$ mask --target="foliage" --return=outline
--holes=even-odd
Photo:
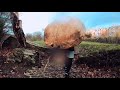
[[[0,40],[4,34],[3,30],[4,28],[4,24],[3,20],[0,19]]]
[[[12,22],[11,13],[9,12],[0,12],[0,37],[1,39],[3,35],[7,33],[13,33],[11,32],[12,30]]]
[[[26,39],[30,41],[39,41],[43,39],[43,38],[40,32],[34,32],[33,34],[27,33],[26,35]]]
[[[11,32],[12,30],[12,17],[11,12],[0,12],[0,21],[1,19],[4,24],[4,28],[3,29],[5,33],[13,33]]]
[[[91,38],[92,36],[92,34],[90,33],[86,33],[85,36],[87,38]]]

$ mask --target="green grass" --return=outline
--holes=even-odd
[[[79,48],[83,48],[90,49],[94,51],[107,50],[116,50],[120,49],[120,45],[118,44],[109,44],[105,43],[91,42],[83,41],[79,46]],[[33,44],[41,47],[45,47],[45,44],[43,40],[39,41],[34,41],[32,42]]]
[[[39,41],[27,41],[27,42],[36,46],[43,47],[45,47],[45,44],[43,40]]]
[[[43,40],[39,41],[35,41],[34,42],[33,41],[34,45],[42,47],[45,47],[45,44]]]
[[[90,49],[97,50],[95,49],[100,50],[116,50],[120,49],[120,45],[118,44],[112,44],[102,43],[92,42],[88,42],[84,41],[79,45],[82,47],[84,47]]]
[[[109,44],[105,43],[91,42],[83,41],[79,46],[80,55],[85,56],[91,55],[93,53],[99,53],[101,51],[106,51],[104,52],[111,50],[120,50],[120,45],[118,44]]]
[[[84,41],[77,47],[79,47],[80,55],[85,56],[92,54],[90,53],[95,53],[96,52],[97,53],[101,51],[105,51],[114,50],[120,50],[120,45],[118,44],[109,44],[105,43],[91,42]],[[42,47],[45,47],[45,44],[43,40],[41,41],[36,41],[32,42],[34,45]]]

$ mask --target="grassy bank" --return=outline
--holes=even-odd
[[[97,53],[96,54],[100,52],[104,52],[111,51],[120,50],[120,45],[118,44],[112,44],[102,43],[94,42],[84,41],[78,46],[79,48],[78,47],[80,54],[81,57],[85,57],[89,55],[92,55],[93,53]],[[35,41],[31,43],[33,43],[33,44],[41,47],[45,47],[45,45],[44,41]]]
[[[96,52],[106,50],[120,50],[120,45],[118,44],[112,44],[102,43],[94,42],[84,41],[78,46],[80,50],[81,49],[83,48],[92,52]],[[43,40],[39,41],[35,41],[31,42],[33,44],[41,47],[45,47],[45,44]]]

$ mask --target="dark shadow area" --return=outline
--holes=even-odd
[[[3,65],[6,60],[6,57],[0,56],[0,66],[2,63]]]
[[[12,37],[7,38],[5,41],[4,41],[2,45],[2,49],[7,48],[12,48],[10,49],[16,48],[20,45],[19,44],[16,38]]]
[[[6,34],[1,38],[0,43],[0,49],[6,49],[4,48],[13,49],[19,47],[20,44],[19,43],[16,37],[12,35]]]
[[[101,68],[108,67],[112,68],[115,67],[120,66],[120,50],[113,50],[115,51],[112,50],[110,51],[103,51],[98,53],[94,53],[87,57],[80,57],[79,60],[78,59],[75,63],[76,65],[85,64],[90,67],[95,68]]]

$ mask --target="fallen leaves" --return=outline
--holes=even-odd
[[[120,78],[120,59],[119,61],[120,55],[120,50],[109,50],[105,51],[105,50],[102,51],[98,50],[94,50],[94,48],[92,48],[92,46],[81,46],[79,47],[80,51],[81,51],[79,56],[80,56],[79,60],[75,63],[74,62],[70,72],[70,77],[73,78]],[[63,78],[64,73],[63,66],[57,65],[55,63],[51,63],[47,66],[45,71],[43,75],[42,73],[47,62],[47,58],[48,58],[47,52],[40,50],[40,53],[43,67],[42,65],[41,68],[38,68],[38,66],[30,65],[32,64],[27,65],[23,62],[17,63],[11,60],[7,60],[9,59],[5,58],[12,54],[13,51],[11,50],[5,50],[1,51],[0,52],[0,78]],[[95,49],[96,49],[99,47],[95,47]]]

